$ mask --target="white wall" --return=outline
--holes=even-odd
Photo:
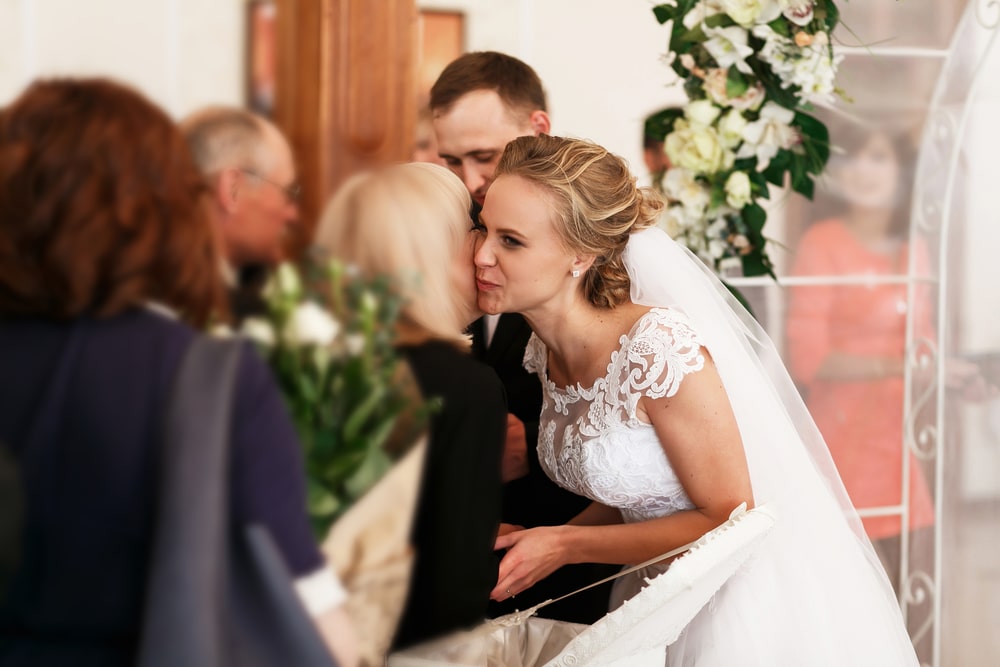
[[[0,0],[0,105],[9,101],[35,77],[59,75],[107,75],[133,85],[177,117],[207,103],[240,104],[243,97],[244,0]]]
[[[10,100],[34,77],[53,75],[108,75],[134,85],[177,117],[206,103],[243,103],[244,0],[0,0],[0,106]],[[555,133],[594,139],[627,159],[635,172],[645,178],[641,155],[641,121],[648,112],[684,98],[678,89],[667,89],[674,75],[659,58],[666,50],[667,31],[653,17],[650,0],[418,0],[418,7],[463,11],[466,15],[466,47],[470,50],[499,50],[523,59],[539,72],[549,95]]]

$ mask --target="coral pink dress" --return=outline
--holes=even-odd
[[[832,352],[860,356],[904,358],[907,309],[907,284],[879,284],[874,281],[870,284],[799,286],[791,288],[787,328],[787,361],[792,376],[803,390],[810,411],[826,441],[853,503],[859,509],[899,505],[902,501],[904,379],[900,376],[854,381],[823,380],[815,377],[825,358]],[[876,253],[862,244],[841,220],[828,220],[811,225],[800,242],[792,274],[800,276],[883,276],[905,274],[909,262],[907,246],[892,254]],[[929,489],[915,456],[907,457],[911,470],[910,529],[933,525],[933,506]],[[865,529],[872,540],[900,535],[903,520],[897,515],[864,518]],[[927,294],[917,294],[921,312],[914,312],[919,335],[931,335]]]

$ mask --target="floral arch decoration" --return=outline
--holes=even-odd
[[[660,24],[671,22],[669,63],[675,73],[682,79],[689,101],[681,108],[665,110],[646,125],[647,136],[662,140],[671,165],[657,185],[669,201],[663,223],[669,233],[718,271],[737,263],[745,276],[774,275],[763,232],[767,213],[757,200],[769,197],[770,185],[784,186],[788,182],[793,190],[811,199],[815,177],[823,171],[831,152],[827,127],[810,113],[815,103],[828,103],[840,91],[834,84],[840,57],[834,53],[830,36],[839,21],[839,11],[832,0],[678,0],[652,8]]]

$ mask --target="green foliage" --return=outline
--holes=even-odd
[[[671,67],[682,79],[689,103],[684,112],[657,119],[673,166],[662,177],[657,187],[668,196],[667,226],[675,237],[717,270],[731,260],[738,260],[744,275],[774,275],[764,231],[768,213],[756,202],[770,197],[770,186],[787,187],[811,199],[814,193],[815,179],[824,170],[830,155],[830,136],[824,124],[809,113],[813,100],[842,92],[832,84],[840,58],[834,55],[829,36],[839,23],[839,11],[832,0],[815,0],[811,14],[780,13],[776,3],[733,6],[729,16],[723,5],[689,0],[679,0],[652,8],[659,24],[670,24]],[[716,158],[715,150],[723,151],[723,159]],[[715,113],[705,111],[708,102]]]
[[[395,324],[402,302],[388,278],[363,279],[336,262],[310,262],[301,270],[282,264],[264,291],[268,309],[267,318],[251,318],[241,327],[244,334],[256,340],[277,380],[302,444],[308,484],[308,510],[316,536],[323,538],[334,521],[389,470],[394,460],[387,446],[390,437],[415,438],[433,408],[433,402],[422,402],[398,381],[402,365],[395,348]],[[403,413],[411,414],[406,433],[397,432]]]

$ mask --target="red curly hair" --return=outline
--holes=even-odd
[[[56,79],[34,82],[0,116],[0,317],[25,316],[66,319],[84,316],[107,317],[152,300],[174,307],[190,323],[203,326],[213,313],[225,313],[224,288],[221,281],[219,252],[206,197],[207,189],[181,133],[165,112],[130,88],[105,79]]]

